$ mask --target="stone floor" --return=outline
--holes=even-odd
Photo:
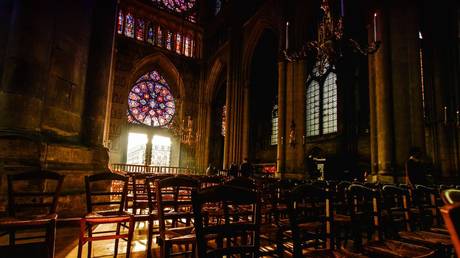
[[[77,257],[78,238],[79,228],[78,226],[72,227],[67,226],[57,228],[56,249],[56,258],[72,258]],[[138,257],[146,257],[147,235],[147,223],[139,222],[136,225],[132,247],[131,257],[137,258]],[[99,258],[113,257],[114,249],[114,240],[105,240],[93,242],[92,257]],[[126,241],[121,240],[119,244],[119,253],[118,257],[125,257],[126,253]],[[158,245],[154,244],[154,248],[153,257],[159,257],[159,249]],[[87,257],[87,245],[85,245],[83,249],[83,253],[82,257]],[[97,230],[106,230],[106,228],[99,227]]]

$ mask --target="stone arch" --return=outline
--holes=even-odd
[[[226,72],[226,68],[228,64],[227,61],[227,57],[228,53],[225,49],[221,49],[216,55],[213,61],[212,59],[211,65],[206,82],[205,87],[205,103],[212,103],[212,102],[218,91],[218,86],[219,80],[222,74]]]
[[[278,39],[279,35],[278,25],[276,24],[276,20],[270,17],[264,16],[263,17],[257,18],[257,20],[250,30],[249,28],[247,33],[248,37],[245,40],[246,44],[244,45],[246,46],[243,50],[242,63],[243,79],[245,83],[249,80],[251,72],[251,63],[254,52],[257,45],[265,30],[269,30],[273,32]]]
[[[127,82],[128,85],[126,95],[128,94],[132,86],[139,77],[152,70],[153,68],[158,69],[165,78],[171,88],[173,94],[175,99],[179,101],[185,97],[186,93],[185,88],[182,77],[180,73],[176,67],[171,61],[168,57],[161,53],[156,53],[145,57],[137,61],[136,62],[130,72]]]

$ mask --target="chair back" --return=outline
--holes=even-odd
[[[292,235],[294,247],[294,257],[302,257],[302,249],[305,247],[312,247],[317,248],[319,247],[332,249],[332,239],[331,235],[332,229],[332,204],[329,192],[312,184],[303,184],[293,189],[288,196],[288,210],[289,220],[292,231]]]
[[[19,174],[7,176],[8,186],[8,212],[11,217],[19,216],[40,215],[45,215],[55,213],[57,208],[58,200],[61,190],[64,176],[54,172],[46,171],[32,171]]]
[[[441,196],[444,203],[447,204],[451,204],[460,203],[460,190],[456,189],[449,189],[444,191],[443,191]]]
[[[260,206],[258,193],[250,189],[226,185],[222,185],[205,189],[199,192],[194,191],[192,197],[198,252],[198,257],[235,257],[259,257],[260,237]],[[220,223],[208,223],[208,215],[206,210],[210,205],[214,205],[220,208],[222,212],[214,213],[213,216],[219,216],[216,221],[223,221]],[[216,247],[211,247],[214,243]]]
[[[397,232],[406,230],[410,232],[413,227],[411,224],[411,216],[409,202],[410,199],[408,190],[399,187],[394,185],[384,185],[382,188],[383,206],[388,215],[390,219],[391,226],[390,228],[396,231],[393,233],[397,234]]]
[[[348,216],[349,212],[347,200],[347,192],[348,188],[351,184],[351,182],[347,181],[342,181],[335,185],[334,202],[334,207],[336,212],[340,214],[344,214]]]
[[[178,227],[178,224],[186,220],[186,224],[190,224],[190,220],[192,217],[192,203],[191,199],[192,191],[199,189],[199,181],[187,176],[178,176],[174,177],[170,177],[160,180],[156,180],[154,184],[156,193],[157,209],[158,212],[160,235],[163,240],[166,229],[166,220],[171,221],[170,226],[173,227]]]
[[[439,195],[439,191],[435,188],[429,187],[422,185],[416,185],[414,190],[413,197],[414,204],[418,207],[421,218],[420,217],[421,223],[425,228],[429,228],[435,225],[440,225],[440,217],[438,204],[436,200]]]
[[[446,205],[440,209],[443,218],[445,222],[446,226],[448,230],[457,255],[460,254],[460,203],[456,202],[455,204],[450,205]]]
[[[135,214],[142,213],[142,210],[148,208],[148,201],[147,180],[148,174],[142,173],[144,174],[139,174],[133,175],[132,174],[131,179],[133,186],[132,190],[133,196],[133,214]]]
[[[156,188],[155,181],[160,180],[171,177],[175,177],[173,175],[167,174],[165,175],[161,174],[157,174],[152,176],[148,176],[146,179],[146,183],[148,200],[149,211],[150,213],[158,211],[157,210],[157,203]]]
[[[354,234],[358,237],[355,240],[359,245],[362,238],[360,233],[364,230],[367,230],[368,238],[374,237],[377,241],[383,239],[383,231],[381,225],[381,217],[380,196],[377,191],[359,184],[352,184],[348,189],[347,195],[353,227],[353,229],[358,233]]]
[[[102,211],[122,212],[124,208],[126,196],[127,196],[128,182],[129,178],[118,174],[109,171],[85,177],[86,198],[87,204],[87,213]]]

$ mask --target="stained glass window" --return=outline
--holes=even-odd
[[[191,54],[191,46],[190,37],[188,36],[186,36],[184,42],[185,40],[184,45],[184,53],[186,56],[190,56]]]
[[[155,127],[166,127],[172,120],[175,113],[175,101],[168,84],[164,78],[155,70],[145,74],[138,79],[130,91],[128,99],[128,122],[138,124],[143,124]]]
[[[157,6],[162,9],[165,9],[169,11],[177,14],[192,22],[196,22],[196,0],[152,0],[153,3]]]
[[[318,62],[312,71],[312,73],[308,81],[306,92],[306,136],[315,136],[337,132],[337,85],[336,83],[337,77],[334,71],[334,67],[327,64],[322,64]]]
[[[136,30],[136,39],[142,41],[144,40],[144,21],[141,19],[137,19]]]
[[[224,138],[226,135],[226,127],[227,113],[226,106],[225,104],[222,108],[222,112],[221,116],[222,114],[221,129],[221,134]]]
[[[123,33],[124,17],[122,10],[119,10],[117,24],[117,32],[118,34],[122,34]]]
[[[319,135],[319,117],[320,113],[319,106],[320,97],[319,90],[319,85],[317,81],[313,80],[307,88],[306,99],[306,129],[307,127],[306,135],[309,136]]]
[[[175,45],[176,53],[181,54],[182,48],[182,38],[181,34],[177,33],[176,34],[176,38]]]
[[[276,103],[273,107],[272,111],[272,115],[271,119],[272,125],[271,135],[270,144],[273,145],[277,145],[278,141],[278,106]]]
[[[125,36],[133,38],[134,36],[134,19],[132,15],[128,12],[126,15],[125,28],[124,27],[125,31],[124,29]]]
[[[157,46],[161,46],[159,47],[163,46],[163,32],[161,27],[159,25],[157,28],[157,38],[156,42]]]
[[[172,50],[172,36],[173,36],[171,31],[167,31],[166,36],[165,44],[167,49],[170,50]]]
[[[325,134],[332,133],[337,131],[337,96],[336,77],[336,73],[330,72],[326,78],[324,82],[322,94],[322,109],[323,115],[322,113],[323,120],[322,127],[322,133]]]
[[[148,25],[147,36],[147,42],[151,44],[154,44],[154,38],[155,38],[153,26],[151,23]]]

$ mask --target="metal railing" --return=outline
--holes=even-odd
[[[195,175],[199,174],[194,168],[184,167],[157,166],[138,165],[128,164],[116,163],[111,165],[112,171],[120,173],[124,173],[155,174],[171,174],[175,175],[178,174]]]

